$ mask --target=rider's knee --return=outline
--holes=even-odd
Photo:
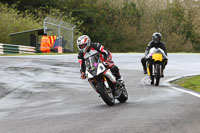
[[[168,63],[168,60],[163,60],[163,64],[165,67]]]
[[[112,73],[116,73],[119,72],[119,68],[115,65],[113,65],[110,69]]]
[[[144,56],[142,59],[141,57],[141,62],[143,63],[145,61]]]

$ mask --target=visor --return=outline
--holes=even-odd
[[[79,45],[80,50],[81,49],[84,49],[87,45],[87,43]]]
[[[160,38],[156,37],[157,38],[153,38],[153,41],[156,43],[160,42]]]

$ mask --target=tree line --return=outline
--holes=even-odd
[[[1,12],[0,13],[2,20],[0,23],[0,29],[2,33],[0,36],[0,42],[4,42],[9,43],[8,33],[16,32],[41,27],[44,18],[48,16],[78,25],[75,31],[74,44],[78,36],[85,33],[91,37],[92,41],[101,43],[111,51],[118,52],[144,52],[145,48],[150,40],[154,32],[160,32],[162,35],[162,40],[166,45],[168,52],[200,52],[200,0],[165,0],[167,1],[159,0],[58,0],[17,0],[1,0],[0,8]]]

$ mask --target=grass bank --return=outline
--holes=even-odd
[[[173,83],[178,84],[178,85],[183,87],[186,88],[196,91],[200,92],[200,75],[196,76],[190,77],[188,77],[177,80],[172,82]]]

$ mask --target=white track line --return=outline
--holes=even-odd
[[[164,81],[164,85],[165,84],[171,88],[175,90],[189,94],[194,96],[200,98],[200,94],[198,93],[196,93],[192,91],[181,89],[177,87],[172,86],[169,82],[175,80],[186,77],[197,76],[195,75],[200,75],[200,74],[192,74],[194,75],[189,75],[177,77],[172,78]]]

